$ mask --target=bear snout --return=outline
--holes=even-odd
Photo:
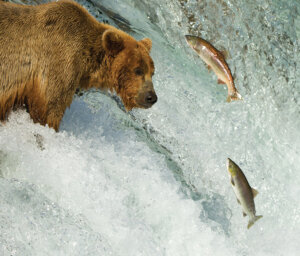
[[[145,99],[145,103],[150,105],[151,107],[155,102],[156,104],[157,98],[157,96],[155,92],[154,91],[150,91],[146,93]]]
[[[139,93],[136,101],[139,106],[143,108],[150,108],[151,106],[157,102],[157,96],[153,86],[152,81],[146,81],[143,85]]]
[[[143,108],[149,108],[157,102],[157,96],[154,90],[147,90],[145,91],[140,93],[137,101],[138,105]]]

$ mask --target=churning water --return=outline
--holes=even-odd
[[[299,70],[300,4],[298,0],[256,0],[250,1],[228,0],[115,0],[79,1],[101,21],[117,26],[137,38],[150,37],[153,41],[152,55],[157,69],[153,80],[159,100],[150,110],[135,110],[126,114],[118,98],[94,90],[74,99],[70,109],[65,114],[59,133],[32,122],[27,113],[20,111],[11,114],[8,122],[0,126],[0,255],[63,255],[166,255],[170,256],[201,255],[271,255],[300,255],[300,93]],[[245,100],[226,104],[227,89],[217,84],[215,75],[208,72],[202,60],[186,45],[184,34],[199,35],[220,49],[227,49],[230,55],[228,63],[235,78],[236,86]],[[252,186],[261,193],[255,198],[257,213],[265,216],[250,229],[246,229],[248,218],[243,218],[241,207],[237,204],[226,170],[226,157],[231,158],[240,165]]]

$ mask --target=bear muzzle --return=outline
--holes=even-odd
[[[150,91],[146,93],[145,100],[146,104],[148,104],[152,106],[155,102],[156,104],[157,98],[157,96],[155,92],[154,91]]]
[[[137,97],[136,101],[139,106],[143,108],[149,108],[154,104],[157,102],[157,96],[154,90],[153,85],[151,81],[146,81],[142,87]]]

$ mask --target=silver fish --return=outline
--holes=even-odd
[[[254,198],[258,193],[258,191],[250,187],[250,186],[244,174],[237,164],[235,164],[232,160],[228,158],[227,161],[227,167],[230,177],[231,184],[237,198],[238,203],[242,206],[243,210],[243,216],[249,216],[249,220],[247,228],[249,229],[257,220],[263,217],[262,215],[256,216],[256,212],[255,207]]]

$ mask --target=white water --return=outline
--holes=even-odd
[[[113,11],[129,21],[132,26],[122,27],[138,39],[147,36],[153,40],[152,56],[156,67],[154,82],[159,100],[150,110],[136,110],[126,114],[119,106],[119,101],[93,90],[81,97],[76,97],[70,109],[65,114],[59,133],[33,123],[25,112],[19,111],[12,114],[8,122],[0,125],[0,242],[0,255],[209,255],[298,255],[300,248],[300,185],[300,108],[299,103],[300,83],[296,79],[300,74],[299,66],[300,6],[294,1],[252,1],[246,4],[236,0],[226,1],[214,0],[200,1],[158,1],[105,0],[100,2],[105,8]],[[217,84],[215,75],[208,72],[204,64],[185,43],[184,36],[188,33],[199,35],[210,41],[219,48],[225,47],[230,53],[229,65],[235,77],[236,85],[245,100],[240,102],[226,103],[226,88]],[[250,183],[261,193],[255,198],[257,213],[265,216],[248,231],[246,227],[248,219],[243,217],[230,185],[225,165],[227,156],[237,162],[244,171]],[[103,13],[97,17],[118,25],[124,25],[125,20],[114,20]],[[97,10],[85,1],[91,13],[98,15]]]

